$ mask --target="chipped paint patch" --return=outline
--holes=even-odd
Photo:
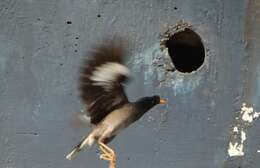
[[[240,143],[236,142],[234,144],[230,142],[229,145],[228,153],[230,157],[237,156],[242,156],[244,155],[243,148],[244,148],[243,144],[238,144]]]
[[[241,108],[240,115],[237,117],[236,118],[237,123],[233,128],[231,139],[228,146],[229,146],[227,150],[228,154],[230,157],[239,156],[244,156],[244,144],[247,138],[246,131],[250,125],[254,120],[260,116],[260,112],[255,112],[253,108],[254,107],[248,107],[247,108],[246,103],[243,103]]]
[[[241,134],[241,143],[243,144],[246,139],[246,134],[242,129]]]
[[[257,150],[257,153],[260,153],[260,150]]]
[[[252,122],[254,122],[252,121],[260,116],[260,112],[254,112],[254,109],[251,107],[246,107],[246,105],[244,102],[241,109],[242,119],[243,121],[251,123]]]
[[[238,133],[238,127],[235,126],[233,129],[233,132]]]
[[[240,142],[233,142],[235,143],[229,142],[229,146],[228,153],[230,157],[235,156],[243,156],[244,154],[244,143],[246,139],[246,134],[242,129],[240,132],[240,140],[241,138]],[[238,134],[239,134],[238,127],[235,126],[233,129],[233,132],[237,133]]]

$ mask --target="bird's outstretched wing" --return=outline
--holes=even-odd
[[[117,108],[128,102],[128,100],[125,94],[122,84],[124,81],[125,83],[129,76],[129,70],[124,64],[124,60],[125,53],[124,48],[120,40],[118,41],[114,40],[112,41],[107,41],[107,43],[96,47],[92,52],[90,52],[91,59],[85,60],[81,69],[80,79],[79,84],[80,95],[83,101],[86,106],[88,115],[90,118],[92,124],[97,124],[107,115],[112,111]]]

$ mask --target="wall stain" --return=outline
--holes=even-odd
[[[144,78],[144,83],[146,90],[148,90],[159,87],[160,89],[161,87],[172,88],[174,96],[186,94],[191,92],[200,85],[201,81],[203,81],[205,70],[202,68],[194,72],[190,73],[182,73],[175,71],[175,69],[168,54],[167,49],[161,50],[160,43],[154,43],[151,47],[147,49],[144,52],[136,54],[134,58],[132,67],[133,71],[138,72],[143,72]]]

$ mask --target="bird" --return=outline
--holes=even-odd
[[[84,60],[80,69],[79,82],[79,94],[86,110],[84,114],[88,117],[90,122],[93,126],[93,128],[88,135],[81,140],[66,157],[66,159],[71,160],[84,148],[90,148],[93,144],[97,143],[103,153],[100,155],[100,159],[106,160],[115,164],[116,160],[116,152],[107,145],[123,130],[138,120],[147,112],[155,106],[159,104],[166,104],[167,100],[161,98],[157,95],[143,97],[138,99],[135,101],[129,101],[124,88],[130,79],[130,69],[125,65],[126,50],[121,39],[118,38],[113,40],[108,40],[99,45],[96,45],[87,56]]]

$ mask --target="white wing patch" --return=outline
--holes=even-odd
[[[112,83],[110,82],[116,81],[118,76],[120,75],[129,76],[130,74],[129,69],[125,66],[121,64],[113,62],[108,62],[96,68],[95,72],[94,70],[90,78],[92,81],[96,81],[94,83],[94,85],[104,86],[102,85],[109,85]]]

